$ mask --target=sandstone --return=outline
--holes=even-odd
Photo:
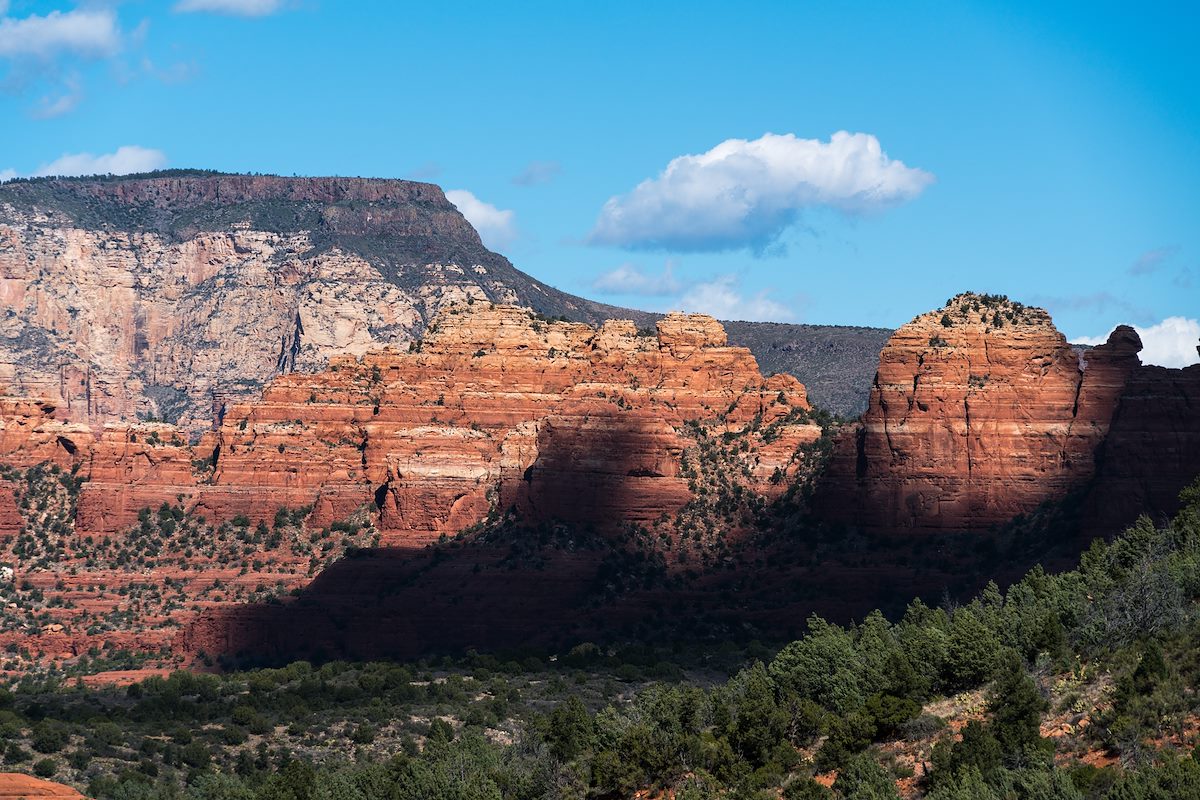
[[[47,398],[59,407],[63,419],[95,426],[154,418],[177,422],[192,436],[208,425],[213,397],[252,398],[277,373],[321,370],[333,355],[360,355],[388,344],[407,345],[445,305],[472,299],[520,303],[543,311],[596,321],[613,316],[615,309],[564,294],[517,271],[506,259],[484,248],[476,232],[436,185],[408,181],[197,174],[181,176],[142,176],[117,180],[46,180],[0,186],[0,301],[7,313],[0,320],[0,386],[17,396]]]
[[[763,379],[749,351],[725,346],[719,324],[710,318],[677,315],[663,320],[656,336],[641,336],[631,323],[608,323],[598,329],[582,324],[543,320],[523,308],[479,303],[450,309],[431,324],[429,335],[409,352],[394,350],[332,360],[327,372],[284,376],[268,385],[260,402],[226,407],[217,440],[218,460],[211,486],[199,487],[200,505],[221,517],[234,512],[261,518],[282,505],[326,505],[334,516],[373,502],[378,508],[385,543],[428,541],[472,526],[491,514],[514,507],[532,519],[588,520],[603,525],[646,521],[674,511],[691,497],[678,472],[679,456],[689,444],[679,431],[686,420],[711,420],[730,430],[757,420],[766,423],[807,406],[802,386],[790,378]],[[813,427],[788,432],[777,457],[787,460],[801,440],[812,438]],[[245,506],[224,488],[254,486]]]
[[[68,786],[19,773],[0,773],[0,800],[18,800],[22,798],[61,798],[65,800],[76,798],[83,800],[84,796],[74,789]]]
[[[1186,448],[1196,424],[1186,411],[1190,391],[1158,380],[1152,393],[1171,395],[1164,405],[1169,422],[1154,434],[1148,433],[1164,415],[1152,402],[1136,401],[1133,376],[1146,374],[1137,357],[1141,344],[1132,328],[1118,327],[1106,343],[1087,352],[1085,365],[1044,311],[997,297],[965,294],[952,299],[945,308],[919,316],[896,332],[882,351],[868,410],[859,425],[843,430],[817,500],[825,516],[879,532],[971,531],[992,528],[1088,486],[1098,472],[1097,453],[1130,446],[1107,442],[1115,416],[1128,403],[1139,404],[1122,425],[1130,427],[1120,440],[1138,439],[1147,457],[1159,444],[1171,453],[1161,484],[1179,489],[1196,471]],[[1112,515],[1104,529],[1109,532],[1131,520],[1127,513]],[[1146,475],[1156,471],[1145,463]]]

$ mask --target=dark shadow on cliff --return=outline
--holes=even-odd
[[[380,548],[359,551],[330,566],[297,596],[271,604],[230,607],[206,613],[186,631],[184,647],[231,665],[282,663],[297,660],[412,658],[436,653],[495,652],[526,648],[555,652],[585,641],[609,644],[636,641],[661,644],[742,641],[784,642],[799,636],[810,613],[845,623],[878,608],[895,617],[915,595],[934,605],[976,592],[992,578],[1003,586],[1019,578],[1040,559],[1010,556],[999,535],[900,537],[867,536],[844,529],[820,526],[776,534],[734,550],[724,559],[706,569],[668,568],[662,552],[634,530],[614,537],[555,522],[532,527],[508,521],[469,538],[420,549]]]

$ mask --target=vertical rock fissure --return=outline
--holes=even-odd
[[[303,332],[303,326],[299,310],[296,311],[291,337],[285,335],[281,341],[281,349],[276,368],[277,373],[282,374],[294,371],[301,345],[301,340]]]

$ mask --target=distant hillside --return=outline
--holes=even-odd
[[[724,322],[731,343],[750,348],[765,373],[790,373],[805,384],[811,401],[818,406],[846,417],[855,417],[866,409],[870,390],[880,353],[893,331],[882,328],[751,322]]]
[[[93,424],[122,419],[166,419],[197,431],[209,424],[214,397],[253,396],[273,374],[321,369],[332,355],[361,353],[383,345],[408,346],[443,305],[470,299],[523,305],[547,316],[596,323],[611,318],[631,318],[640,326],[651,326],[659,315],[602,304],[562,292],[516,269],[505,257],[487,249],[466,219],[436,185],[400,180],[351,178],[294,178],[175,170],[136,176],[19,180],[0,185],[0,293],[6,312],[0,320],[0,391],[54,398],[68,418]],[[846,415],[862,411],[879,347],[870,330],[732,323],[731,340],[751,348],[767,371],[791,372],[809,384],[814,403]]]

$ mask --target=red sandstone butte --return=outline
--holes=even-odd
[[[1095,452],[1103,443],[1130,375],[1139,368],[1140,340],[1131,328],[1120,326],[1105,344],[1087,352],[1087,369],[1045,311],[995,297],[967,294],[952,299],[945,308],[922,315],[897,330],[882,351],[868,409],[859,425],[842,431],[820,493],[819,506],[826,515],[872,530],[895,532],[970,531],[990,528],[1086,484],[1096,473]]]
[[[269,521],[280,507],[312,507],[309,523],[323,527],[364,507],[377,508],[384,544],[425,543],[474,525],[493,512],[515,508],[530,520],[559,519],[607,524],[650,521],[675,511],[691,498],[688,483],[679,473],[681,452],[691,441],[680,431],[687,420],[705,420],[722,432],[742,429],[757,418],[764,425],[809,408],[803,385],[787,375],[764,378],[748,349],[728,346],[721,324],[703,315],[668,314],[648,336],[626,320],[600,326],[543,320],[524,308],[479,303],[453,307],[434,320],[425,339],[408,351],[388,350],[332,359],[324,372],[281,375],[266,386],[260,400],[224,407],[218,430],[191,448],[167,425],[106,426],[92,447],[78,518],[80,531],[114,533],[133,523],[139,508],[182,500],[213,521],[240,516]],[[801,422],[779,427],[780,437],[763,448],[756,471],[763,495],[775,495],[787,486],[768,481],[776,469],[793,471],[796,447],[819,437],[819,427]]]

